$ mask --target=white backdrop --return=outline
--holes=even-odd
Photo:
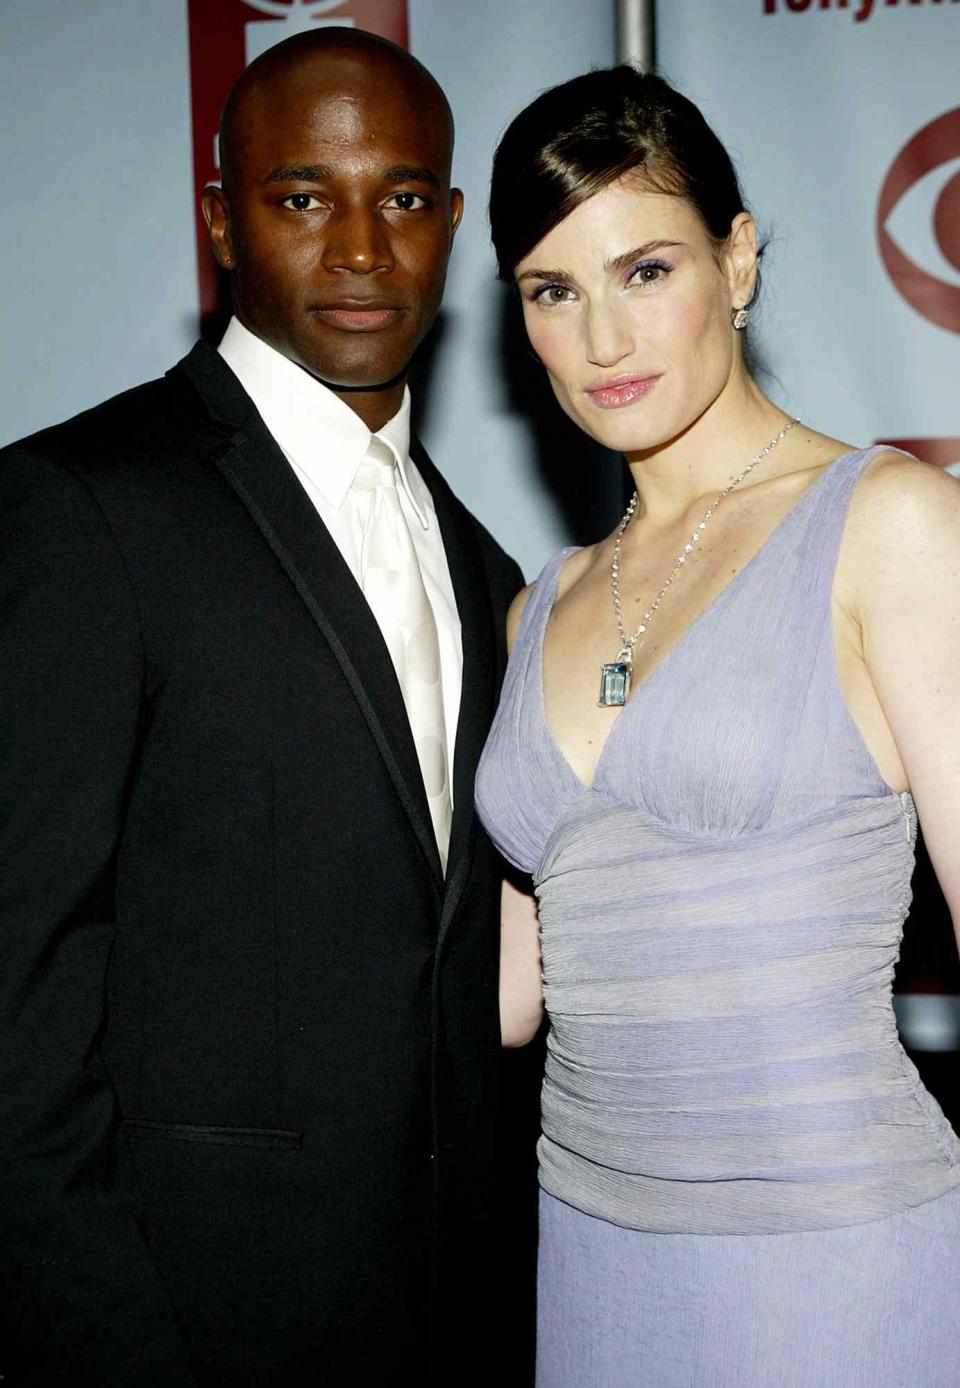
[[[960,105],[960,4],[800,0],[671,0],[656,7],[659,70],[698,103],[739,164],[748,203],[772,238],[766,267],[759,338],[777,379],[771,391],[782,404],[817,428],[858,445],[888,439],[943,439],[946,462],[960,461],[960,316],[955,332],[938,325],[909,305],[888,276],[878,249],[877,207],[888,167],[913,134]],[[939,194],[960,170],[960,138],[953,157],[907,189],[887,221],[887,230],[920,272],[948,287],[960,287],[960,262],[951,265],[934,232],[933,217]]]
[[[197,331],[188,38],[185,0],[93,0],[47,7],[4,0],[0,7],[0,126],[6,131],[0,162],[0,228],[6,272],[0,314],[0,443],[8,442],[162,372],[191,346]],[[429,406],[422,420],[426,444],[456,489],[531,575],[576,529],[557,505],[544,446],[505,387],[499,338],[500,303],[484,213],[494,143],[511,116],[541,89],[614,57],[613,0],[486,0],[482,6],[446,0],[409,0],[410,45],[450,94],[457,121],[456,179],[466,192],[467,210],[454,255],[441,333],[431,362]],[[619,474],[608,466],[592,489],[615,491]],[[569,474],[576,461],[565,456],[557,464]]]

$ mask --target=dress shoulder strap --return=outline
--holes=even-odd
[[[555,597],[560,570],[567,559],[579,548],[572,546],[560,550],[548,560],[533,583],[522,613],[514,645],[514,650],[538,638],[542,619],[546,609],[550,607]]]
[[[774,610],[764,617],[766,648],[780,650],[789,677],[770,689],[768,707],[776,709],[779,726],[790,730],[779,752],[780,773],[770,781],[778,786],[776,817],[803,796],[811,811],[853,795],[877,795],[887,789],[843,698],[836,665],[832,613],[835,572],[854,491],[868,465],[889,447],[881,445],[845,453],[830,465],[810,490],[792,537],[779,556],[778,581],[771,583]]]
[[[831,463],[796,508],[798,525],[790,538],[789,548],[794,552],[798,579],[802,578],[811,615],[829,603],[840,546],[847,521],[854,490],[864,471],[877,456],[890,450],[885,444],[845,453]]]

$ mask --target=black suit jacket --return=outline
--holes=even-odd
[[[380,632],[339,552],[236,378],[212,349],[201,344],[166,376],[0,454],[0,1324],[0,1368],[7,1384],[129,1385],[362,1383],[479,1381],[496,1335],[486,1317],[494,1094],[499,1041],[496,1005],[499,863],[473,816],[473,777],[503,672],[505,608],[522,581],[519,570],[459,503],[421,450],[413,455],[434,497],[462,624],[464,679],[454,767],[455,808],[447,878],[443,879],[402,696]]]

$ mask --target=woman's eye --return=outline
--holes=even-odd
[[[573,294],[571,287],[561,284],[555,283],[542,286],[533,296],[534,301],[548,306],[561,304],[569,301]]]
[[[659,283],[663,281],[671,271],[671,267],[664,262],[656,261],[647,261],[639,264],[631,272],[628,278],[628,284],[639,284],[643,286]]]
[[[320,200],[312,194],[302,192],[293,194],[284,199],[282,205],[298,212],[312,211],[321,206]]]
[[[427,206],[427,201],[423,196],[410,192],[399,192],[390,196],[387,200],[387,205],[402,211],[415,211]]]

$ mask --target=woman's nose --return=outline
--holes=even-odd
[[[634,345],[632,332],[624,314],[619,311],[616,304],[594,304],[590,305],[584,319],[585,346],[587,357],[592,365],[608,368],[622,360],[632,352]]]

